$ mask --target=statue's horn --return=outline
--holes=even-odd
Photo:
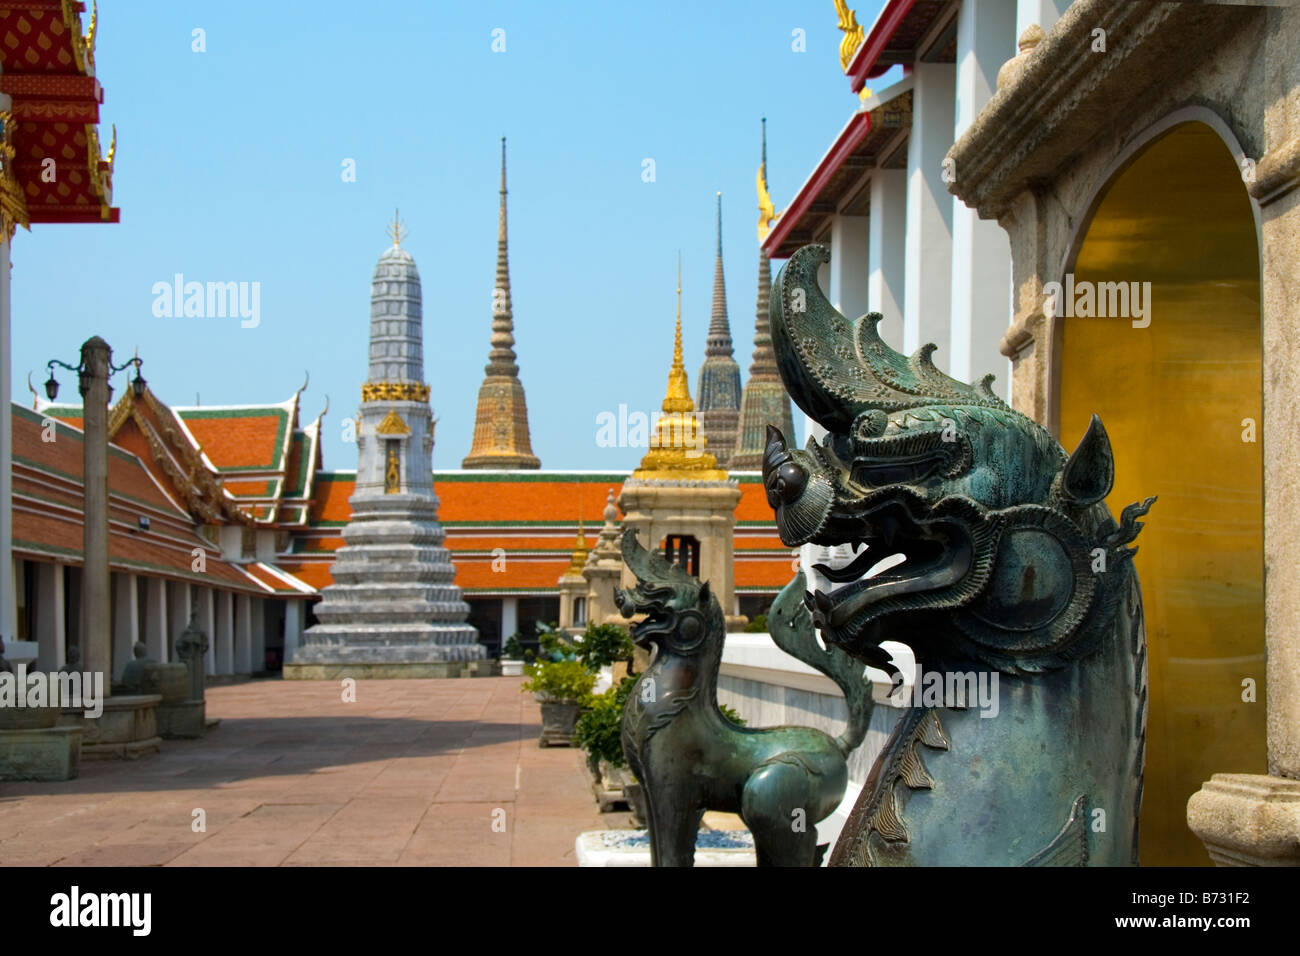
[[[671,575],[675,569],[658,551],[648,551],[640,545],[635,529],[629,528],[624,531],[621,542],[621,551],[624,562],[638,579],[642,581],[663,580]]]
[[[978,389],[943,374],[932,362],[933,345],[924,345],[910,358],[889,346],[879,335],[880,313],[869,313],[852,322],[827,301],[816,280],[819,267],[831,258],[826,245],[815,244],[798,249],[778,274],[770,307],[771,332],[779,370],[788,392],[800,408],[830,431],[846,432],[859,414],[872,409],[889,411],[934,404],[1004,405],[988,387]]]
[[[771,297],[769,312],[772,340],[781,377],[791,397],[802,410],[830,431],[844,431],[852,423],[854,415],[844,398],[836,394],[828,380],[831,362],[818,361],[817,349],[829,349],[832,357],[838,341],[853,347],[852,325],[824,298],[816,278],[820,265],[830,261],[830,251],[826,245],[816,244],[799,248],[780,270],[775,283],[776,294]]]

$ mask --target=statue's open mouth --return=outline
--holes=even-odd
[[[638,646],[648,650],[650,643],[657,641],[661,635],[671,633],[674,626],[674,615],[665,598],[671,598],[671,589],[664,588],[665,596],[643,594],[643,584],[633,589],[616,589],[615,602],[624,617],[631,618],[639,614],[647,615],[643,620],[632,625],[630,629],[632,639]]]
[[[846,565],[816,564],[813,568],[829,585],[805,593],[805,602],[824,639],[859,654],[887,639],[909,641],[910,635],[892,634],[875,625],[885,616],[899,611],[936,610],[960,606],[977,592],[982,582],[973,581],[976,549],[984,535],[971,526],[970,515],[957,514],[954,509],[937,507],[922,517],[915,515],[912,504],[904,498],[891,498],[855,516],[837,516],[836,531],[848,543],[865,549]],[[896,556],[892,562],[881,560]]]

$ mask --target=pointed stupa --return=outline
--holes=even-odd
[[[727,472],[718,468],[716,457],[705,449],[709,441],[696,415],[683,362],[681,316],[681,277],[679,260],[677,287],[677,303],[674,348],[665,397],[661,407],[663,412],[650,439],[649,448],[640,465],[633,473],[633,478],[643,480],[726,481]]]
[[[773,211],[767,188],[765,118],[763,119],[762,156],[757,178],[760,216],[758,226],[759,262],[753,357],[741,404],[739,444],[730,464],[732,470],[760,470],[766,441],[766,427],[770,424],[780,429],[790,443],[795,444],[791,402],[780,377],[770,331],[769,310],[771,286],[770,264],[761,244],[770,229]]]
[[[705,361],[701,367],[698,380],[699,414],[709,445],[721,468],[728,468],[737,443],[741,400],[740,369],[733,356],[733,343],[728,322],[722,254],[721,217],[721,192],[717,196],[717,246],[710,325],[707,340]]]
[[[461,464],[464,469],[539,469],[540,461],[532,452],[524,389],[518,376],[519,368],[514,348],[513,321],[509,275],[507,232],[506,143],[503,136],[502,148],[496,284],[493,291],[491,351],[479,395],[471,451]]]
[[[461,663],[482,660],[486,655],[475,628],[467,623],[470,609],[454,581],[456,573],[438,517],[439,502],[433,483],[434,424],[423,369],[421,281],[413,256],[399,245],[404,231],[396,215],[390,232],[394,244],[381,255],[372,276],[369,368],[356,421],[357,468],[354,491],[348,500],[352,512],[330,570],[333,583],[321,590],[321,601],[312,609],[319,622],[303,633],[301,644],[285,666],[285,676],[306,679],[350,677],[452,677],[466,673]]]

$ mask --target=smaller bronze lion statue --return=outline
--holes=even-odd
[[[622,538],[623,559],[638,579],[637,587],[615,593],[623,616],[647,615],[632,627],[633,640],[644,649],[658,648],[630,695],[622,718],[622,744],[628,764],[645,789],[653,866],[692,866],[701,818],[706,810],[738,813],[753,834],[759,866],[815,866],[827,848],[817,846],[815,824],[830,815],[843,799],[847,781],[846,756],[864,739],[870,718],[871,692],[861,666],[837,650],[823,651],[817,645],[809,614],[802,605],[803,575],[781,593],[769,614],[774,640],[786,650],[825,672],[844,688],[851,715],[848,730],[837,739],[810,727],[743,728],[729,721],[718,709],[716,687],[726,622],[711,588],[657,554],[643,549],[630,529]]]

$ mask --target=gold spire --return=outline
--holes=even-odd
[[[650,447],[633,477],[645,480],[672,480],[725,481],[728,476],[725,470],[718,469],[715,456],[705,451],[706,437],[696,416],[683,359],[681,317],[681,269],[679,252],[678,263],[677,302],[673,356],[662,412],[649,443]]]
[[[495,284],[492,299],[492,317],[489,358],[479,393],[471,451],[461,464],[464,469],[539,469],[540,461],[532,452],[524,389],[518,377],[519,367],[514,349],[513,316],[508,261],[506,163],[506,141],[502,136],[498,224],[498,252]]]
[[[580,515],[578,535],[574,551],[572,552],[570,565],[566,572],[566,576],[581,576],[582,570],[586,563],[589,552],[581,516]]]
[[[400,246],[400,242],[409,234],[399,218],[397,209],[395,207],[394,219],[391,225],[386,229],[387,233],[392,240],[395,248]]]
[[[834,5],[838,16],[837,28],[844,33],[840,46],[840,59],[842,70],[847,72],[850,64],[863,41],[864,35],[862,26],[857,22],[855,12],[849,8],[845,0],[834,0]]]

